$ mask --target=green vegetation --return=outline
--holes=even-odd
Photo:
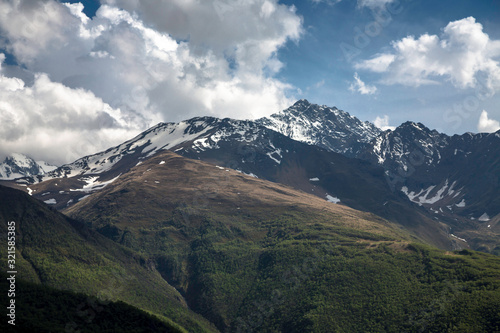
[[[215,324],[221,331],[242,332],[492,332],[500,330],[500,258],[487,254],[470,251],[446,252],[410,241],[408,237],[369,232],[348,227],[341,221],[342,217],[307,213],[293,209],[268,211],[264,210],[244,211],[238,216],[227,217],[212,210],[200,211],[185,220],[177,208],[168,220],[136,229],[127,224],[127,243],[144,255],[148,254],[153,257],[162,276],[182,292],[191,308]],[[184,206],[182,210],[195,210]]]
[[[114,302],[67,291],[62,291],[36,284],[23,282],[18,280],[16,284],[16,312],[15,327],[7,324],[6,320],[1,320],[0,327],[1,332],[21,332],[54,333],[59,332],[102,333],[106,332],[139,333],[159,332],[164,333],[179,333],[187,332],[174,324],[166,322],[165,318],[162,319],[140,310],[120,301]],[[0,289],[8,290],[6,275],[0,273]]]
[[[466,255],[455,254],[451,257],[419,245],[410,245],[402,252],[394,250],[389,243],[372,248],[337,246],[289,245],[265,252],[264,258],[268,264],[260,269],[237,314],[233,327],[241,331],[267,331],[302,332],[442,332],[446,331],[473,332],[494,332],[500,330],[500,283],[498,277],[500,267],[497,258],[475,253],[472,258]]]
[[[16,261],[17,279],[42,284],[50,287],[77,292],[113,301],[122,301],[135,307],[155,314],[170,324],[174,322],[192,332],[215,331],[215,328],[202,317],[189,310],[182,296],[164,280],[147,258],[113,242],[101,235],[51,209],[21,192],[6,188],[0,187],[0,239],[7,239],[7,221],[16,221]],[[0,246],[1,258],[6,258],[7,246]],[[7,272],[5,259],[0,265],[1,271]]]
[[[169,325],[174,323],[190,332],[217,331],[211,323],[223,332],[500,332],[500,257],[471,251],[447,252],[425,245],[398,226],[371,214],[356,211],[271,183],[244,177],[235,172],[227,181],[216,177],[222,171],[212,166],[171,157],[184,165],[173,168],[159,167],[159,161],[169,157],[162,156],[145,162],[99,192],[71,207],[66,213],[76,220],[69,220],[26,198],[0,197],[8,206],[0,206],[0,221],[19,220],[19,262],[35,282],[114,301],[122,301],[156,316]],[[218,193],[211,189],[216,185],[222,189]]]

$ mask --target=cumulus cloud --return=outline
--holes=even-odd
[[[259,47],[264,52],[275,51],[277,47],[290,38],[299,38],[302,29],[301,24],[302,19],[295,14],[296,8],[283,5],[274,0],[232,1],[219,0],[209,1],[161,0],[156,1],[102,0],[101,3],[122,8],[132,13],[136,13],[140,19],[152,25],[156,30],[167,33],[176,39],[189,40],[190,44],[200,46],[208,46],[216,52],[224,52],[231,48]],[[259,42],[266,44],[259,46]]]
[[[367,69],[373,72],[381,73],[386,72],[391,64],[394,63],[396,56],[392,54],[379,54],[371,59],[366,60],[359,64],[354,65],[356,68]]]
[[[8,42],[6,48],[10,51],[15,54],[19,61],[24,63],[28,63],[32,61],[40,51],[46,51],[54,46],[66,42],[66,31],[71,29],[77,21],[69,15],[63,6],[54,1],[45,1],[2,1],[0,4],[0,30]]]
[[[277,0],[238,1],[238,2],[218,0],[210,1],[161,0],[155,2],[145,1],[115,0],[104,0],[100,2],[123,8],[129,12],[134,13],[142,20],[159,32],[166,33],[174,39],[188,41],[187,46],[192,54],[198,56],[206,56],[208,52],[217,59],[228,60],[236,66],[236,72],[254,75],[266,72],[273,74],[281,69],[283,65],[277,58],[277,51],[289,40],[298,40],[302,33],[302,18],[296,14],[296,7],[279,4]]]
[[[500,122],[489,118],[487,111],[483,110],[480,116],[478,123],[477,128],[480,133],[492,133],[497,131],[500,130]]]
[[[83,89],[71,89],[60,83],[54,82],[45,74],[36,74],[33,85],[29,87],[20,79],[7,77],[2,74],[0,65],[0,133],[0,154],[5,155],[15,152],[21,152],[29,155],[37,159],[48,159],[53,163],[62,163],[92,153],[97,149],[121,142],[129,138],[132,132],[140,130],[125,119],[119,109],[114,109],[97,97],[93,93]],[[4,60],[4,55],[0,53],[0,60]]]
[[[374,119],[373,124],[384,131],[389,130],[393,131],[397,127],[393,126],[390,126],[389,123],[389,116],[387,115],[382,116],[384,117],[377,116],[375,120]]]
[[[135,134],[137,129],[144,129],[161,121],[177,121],[199,115],[212,115],[224,117],[247,118],[259,117],[285,108],[293,102],[288,95],[292,87],[274,76],[284,65],[278,58],[278,51],[289,41],[297,41],[302,33],[302,18],[296,14],[294,7],[279,4],[277,0],[259,0],[233,3],[217,0],[200,2],[175,0],[151,2],[147,1],[106,0],[92,19],[85,15],[81,4],[62,4],[54,0],[30,1],[0,2],[0,35],[0,47],[13,55],[18,63],[35,77],[34,84],[12,80],[3,73],[2,78],[13,89],[17,83],[25,86],[15,91],[21,101],[31,93],[44,95],[36,100],[38,118],[68,118],[67,123],[58,124],[75,133],[92,131],[105,142],[107,128]],[[84,94],[89,101],[98,101],[92,114],[91,105],[82,106],[85,110],[75,110],[68,101],[79,102]],[[50,137],[56,127],[55,123],[44,121],[37,127],[39,133]],[[105,123],[102,134],[92,121],[96,120],[98,111],[111,117]],[[42,94],[43,83],[58,90],[60,94],[52,98]],[[21,103],[15,106],[26,119],[30,114],[29,103]],[[27,123],[19,122],[19,132],[28,135]],[[94,149],[106,149],[111,143],[93,144]],[[9,140],[11,149],[19,148],[2,134],[1,140]],[[78,115],[74,123],[70,124],[70,115]],[[8,115],[5,106],[1,116]],[[29,139],[33,144],[39,141]]]
[[[15,152],[21,152],[38,159],[45,159],[52,163],[58,164],[76,159],[108,146],[119,143],[129,138],[132,133],[138,133],[139,129],[122,116],[120,109],[114,109],[92,93],[83,89],[71,89],[59,83],[51,81],[46,74],[36,74],[33,86],[28,88],[22,80],[0,75],[0,144],[0,155],[6,155]]]
[[[374,94],[377,90],[378,89],[374,86],[365,84],[360,78],[357,72],[354,75],[354,82],[350,83],[349,90],[354,92],[358,92],[363,95],[369,95]]]
[[[444,28],[441,36],[425,34],[419,37],[409,36],[392,43],[393,51],[379,54],[370,59],[361,62],[355,65],[355,68],[384,74],[383,83],[390,84],[400,84],[410,86],[416,86],[432,84],[438,84],[441,77],[460,88],[470,88],[482,83],[492,94],[500,89],[500,66],[498,60],[500,56],[500,40],[492,40],[483,30],[483,26],[472,17],[463,19],[451,22]]]

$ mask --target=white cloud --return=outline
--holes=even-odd
[[[233,57],[241,70],[261,72],[269,61],[275,61],[275,53],[288,40],[298,40],[302,33],[302,18],[295,13],[296,8],[280,4],[275,0],[233,1],[216,0],[208,1],[161,0],[153,2],[147,1],[115,0],[104,0],[100,2],[120,7],[130,12],[136,13],[141,21],[153,26],[157,31],[166,33],[176,40],[189,40],[189,46],[192,51],[198,54],[203,53],[208,49],[217,56]]]
[[[378,89],[374,86],[370,85],[366,85],[360,78],[357,72],[354,75],[354,82],[350,83],[349,90],[354,92],[356,91],[364,95],[368,94],[369,95],[374,94],[377,90]]]
[[[328,5],[333,5],[342,1],[343,0],[310,0],[311,2],[315,4],[324,3]]]
[[[90,105],[83,106],[84,111],[74,109],[69,101],[78,102],[84,94],[89,101],[101,101],[93,112],[101,111],[114,117],[113,131],[122,130],[130,135],[161,121],[177,121],[199,115],[213,115],[223,117],[246,118],[260,117],[285,108],[293,101],[287,96],[292,87],[273,76],[285,65],[278,59],[277,53],[287,42],[298,40],[302,33],[302,18],[296,14],[294,7],[279,4],[277,0],[261,0],[236,2],[171,0],[151,2],[126,0],[100,1],[104,4],[91,20],[83,13],[81,4],[62,4],[54,0],[21,1],[0,2],[0,37],[0,47],[10,52],[29,73],[37,74],[34,87],[28,86],[22,81],[1,76],[3,90],[22,88],[17,90],[19,104],[13,106],[26,119],[35,115],[29,108],[35,103],[39,119],[44,117],[67,119],[67,123],[43,122],[35,127],[38,134],[50,138],[58,125],[68,129],[76,138],[79,133],[91,131],[98,139],[91,149],[106,149],[111,143],[105,140],[109,133],[100,132],[95,122],[97,115],[91,112]],[[42,93],[41,81],[58,90],[59,96],[49,98],[48,92]],[[0,139],[11,144],[2,146],[2,150],[21,148],[2,132]],[[19,132],[26,136],[29,128],[26,122],[18,122]],[[42,145],[44,140],[39,141],[32,135],[25,140]],[[28,100],[29,92],[41,95],[37,100]],[[0,109],[0,117],[10,116],[6,109]],[[65,159],[54,148],[57,159]],[[64,140],[58,149],[64,150]],[[67,140],[67,147],[73,141]]]
[[[66,42],[65,32],[70,29],[78,21],[68,14],[65,8],[55,1],[2,1],[0,4],[0,30],[3,36],[7,38],[9,42],[6,47],[15,54],[20,62],[31,62],[41,50],[48,50],[56,44],[62,44]]]
[[[389,67],[395,60],[396,56],[392,54],[379,54],[372,58],[373,59],[366,60],[361,63],[354,65],[358,69],[367,69],[374,72],[381,73],[387,71]]]
[[[395,1],[393,0],[358,0],[357,3],[358,8],[368,7],[369,8],[373,9],[382,7],[389,3],[391,3]],[[343,0],[310,0],[311,2],[315,4],[324,3],[329,5],[333,5],[342,1]]]
[[[387,115],[382,116],[384,117],[377,116],[373,123],[375,126],[383,130],[384,131],[389,130],[393,131],[397,127],[393,126],[390,126],[389,123],[389,116]]]
[[[417,86],[429,84],[438,84],[443,77],[457,87],[462,88],[477,87],[479,80],[484,80],[483,84],[492,94],[500,89],[500,66],[498,60],[500,56],[500,40],[491,40],[483,30],[483,26],[472,17],[456,21],[451,22],[445,27],[441,36],[425,34],[417,38],[409,36],[392,43],[393,52],[379,54],[371,59],[359,63],[354,67],[385,74],[383,82],[387,84],[399,84],[411,86]]]
[[[0,155],[6,155],[15,152],[25,153],[37,159],[45,159],[49,158],[50,162],[60,164],[94,152],[99,149],[124,141],[139,130],[130,119],[126,119],[119,109],[114,109],[97,97],[93,93],[83,89],[71,89],[59,83],[51,81],[46,74],[36,74],[33,86],[29,87],[20,79],[6,77],[0,72],[0,141]]]
[[[500,130],[500,122],[489,118],[488,115],[487,111],[483,110],[480,116],[477,127],[479,133],[492,133],[497,131]]]
[[[385,6],[386,4],[394,2],[394,0],[358,0],[358,7],[362,8],[363,7],[368,7],[373,9],[375,8],[379,8]]]

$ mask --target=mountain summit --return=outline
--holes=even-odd
[[[287,109],[256,121],[266,127],[291,138],[311,145],[315,145],[331,151],[343,154],[350,157],[356,156],[362,147],[380,134],[382,131],[374,125],[368,122],[363,122],[346,112],[334,107],[321,106],[316,104],[312,104],[303,98]]]
[[[0,179],[8,180],[23,177],[29,177],[44,174],[58,168],[43,161],[37,161],[23,154],[14,153],[6,157],[4,161],[0,165]]]
[[[451,137],[414,122],[405,122],[393,131],[383,132],[372,124],[360,120],[334,107],[321,106],[300,100],[289,108],[273,115],[255,121],[208,117],[197,117],[177,123],[160,123],[128,141],[99,153],[87,156],[42,175],[26,159],[10,164],[25,167],[25,178],[18,179],[10,185],[20,188],[57,209],[64,209],[101,190],[126,174],[130,169],[143,163],[162,150],[169,150],[185,157],[204,161],[274,182],[281,183],[334,202],[372,213],[401,224],[420,237],[442,248],[458,248],[469,247],[487,252],[500,253],[500,245],[497,239],[500,225],[499,181],[500,155],[499,146],[500,133],[458,135]],[[8,177],[15,178],[17,174],[9,169]]]

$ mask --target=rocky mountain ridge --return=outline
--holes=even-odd
[[[489,134],[471,134],[449,136],[427,128],[422,123],[406,122],[393,131],[382,132],[369,123],[364,123],[340,110],[312,104],[302,99],[288,109],[264,119],[255,121],[198,117],[177,123],[161,123],[122,144],[63,166],[45,174],[17,179],[15,185],[47,203],[61,209],[68,207],[109,185],[133,167],[139,165],[155,154],[165,149],[193,159],[199,159],[257,177],[285,184],[334,202],[348,205],[354,208],[372,212],[386,218],[402,220],[405,213],[411,219],[434,220],[434,226],[421,234],[436,228],[453,240],[454,246],[470,246],[490,252],[499,247],[497,236],[500,223],[499,162],[500,132]],[[407,208],[392,208],[390,202],[397,202]],[[357,158],[343,157],[353,155]]]
[[[42,175],[53,170],[58,168],[43,161],[37,161],[23,154],[17,153],[13,153],[5,158],[5,159],[0,165],[0,179],[9,180],[18,178],[23,177],[28,177],[33,176]]]

